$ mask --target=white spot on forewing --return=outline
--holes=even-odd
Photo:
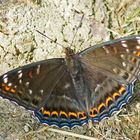
[[[3,74],[3,79],[7,77],[7,74],[5,74],[4,76]]]
[[[121,58],[125,58],[124,54],[121,54],[120,56]]]
[[[45,90],[41,89],[38,91],[42,94],[44,91]]]
[[[32,94],[32,90],[30,89],[28,90],[30,95]]]
[[[23,74],[21,73],[18,74],[18,79],[20,79],[21,78]]]
[[[137,41],[138,44],[140,44],[140,37]]]
[[[136,49],[140,49],[140,46],[138,45],[137,44]]]
[[[19,81],[19,84],[23,83],[22,82],[21,78]]]
[[[125,43],[122,43],[122,46],[126,48],[129,46]]]
[[[97,84],[96,89],[95,87],[95,92],[97,92],[99,90],[100,86],[100,84]]]
[[[109,51],[104,45],[103,48],[108,55]]]
[[[133,54],[136,54],[137,51],[133,51]]]
[[[68,84],[67,82],[64,86],[64,89],[68,89],[70,86],[69,82]]]
[[[40,64],[39,66],[38,64],[36,73],[39,74],[40,72]]]
[[[26,87],[29,87],[29,83],[28,80],[25,84]]]
[[[127,42],[125,41],[127,40],[122,40],[121,42],[122,44]]]
[[[8,77],[5,77],[3,80],[4,83],[7,83],[8,81]]]
[[[12,83],[8,83],[8,86],[12,86]]]
[[[126,49],[126,52],[129,53],[131,51],[128,49]]]
[[[20,74],[18,73],[22,73],[22,70],[19,70],[17,73]]]
[[[140,36],[138,36],[135,38],[140,40]]]
[[[124,62],[122,62],[122,64],[125,68],[126,67],[126,63]]]
[[[118,73],[118,69],[117,68],[113,68],[113,72],[116,73]]]

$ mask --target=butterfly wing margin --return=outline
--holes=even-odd
[[[136,36],[132,36],[123,38],[97,45],[93,47],[87,49],[80,53],[79,54],[80,59],[82,66],[84,70],[85,79],[87,82],[92,92],[91,98],[90,103],[91,101],[90,108],[90,115],[93,121],[99,121],[103,119],[104,118],[111,116],[114,112],[118,110],[125,104],[126,104],[132,95],[133,91],[134,83],[138,76],[140,71],[140,65],[139,67],[140,59],[140,35]]]

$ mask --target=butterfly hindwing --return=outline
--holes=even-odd
[[[67,71],[63,71],[63,75],[61,77],[59,81],[57,81],[56,85],[52,91],[49,97],[48,96],[45,100],[44,99],[45,103],[40,109],[35,111],[36,116],[38,117],[41,122],[47,124],[51,126],[53,125],[55,126],[64,127],[66,126],[72,128],[70,127],[77,126],[81,126],[86,123],[87,123],[87,115],[83,110],[82,105],[81,107],[81,102],[77,96],[76,95],[76,91],[69,72]]]

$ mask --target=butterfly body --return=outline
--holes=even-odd
[[[115,112],[119,110],[123,105],[127,103],[132,96],[133,92],[134,84],[139,74],[140,70],[140,35],[132,36],[119,39],[112,42],[108,42],[91,47],[79,53],[75,54],[73,50],[69,48],[65,48],[66,58],[55,58],[33,63],[16,69],[6,73],[0,77],[0,96],[7,98],[30,110],[34,111],[35,114],[40,121],[41,122],[51,126],[54,125],[60,127],[69,127],[82,126],[90,121],[94,122],[98,122],[105,118],[109,117]]]
[[[81,106],[82,111],[85,111],[88,115],[90,99],[91,92],[88,85],[85,80],[85,77],[83,75],[83,67],[82,69],[80,58],[78,54],[75,54],[71,48],[66,48],[65,51],[66,56],[65,59],[67,67],[67,71],[68,71],[71,77],[72,82],[75,90],[75,93],[74,93],[77,97],[77,101],[78,101],[80,106]],[[69,84],[70,86],[70,83]]]

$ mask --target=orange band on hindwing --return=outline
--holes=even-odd
[[[96,116],[98,113],[98,112],[97,108],[94,107],[90,109],[90,117],[92,117],[92,118]]]

